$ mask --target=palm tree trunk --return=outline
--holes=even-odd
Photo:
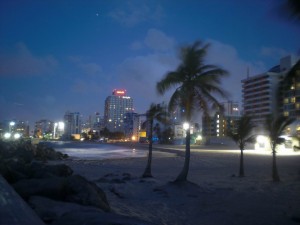
[[[178,183],[187,181],[188,171],[189,171],[190,155],[190,130],[189,128],[186,132],[186,143],[185,158],[184,165],[181,172],[180,173],[174,182]]]
[[[276,158],[276,150],[275,152],[276,146],[273,146],[272,151],[273,158],[272,167],[272,177],[274,182],[279,182],[280,180],[280,179],[277,167]]]
[[[243,153],[243,149],[241,146],[240,151],[241,149],[240,160],[240,164],[239,173],[239,177],[244,177],[244,160]]]
[[[152,153],[153,137],[152,132],[153,134],[153,121],[150,122],[150,126],[149,143],[149,148],[147,164],[144,172],[142,176],[144,178],[149,177],[153,177],[152,174],[151,170],[152,158]]]

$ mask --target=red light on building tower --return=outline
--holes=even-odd
[[[126,90],[124,89],[114,89],[113,91],[113,95],[118,96],[125,96],[126,94]]]

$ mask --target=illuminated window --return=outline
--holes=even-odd
[[[289,116],[289,112],[285,111],[284,114],[284,116],[287,116],[285,117]]]
[[[295,103],[296,102],[296,98],[294,97],[291,98],[291,103]]]
[[[300,109],[300,103],[296,103],[295,107],[297,108],[295,109]]]
[[[288,104],[289,103],[289,99],[287,98],[284,99],[284,104]]]

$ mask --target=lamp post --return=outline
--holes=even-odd
[[[53,137],[54,140],[56,137],[56,129],[58,125],[58,123],[54,123]]]
[[[15,124],[14,120],[13,122],[12,120],[9,124],[9,132],[12,133],[12,130],[14,129],[12,129]]]

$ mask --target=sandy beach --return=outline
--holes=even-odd
[[[180,225],[187,224],[193,225],[248,224],[264,225],[269,224],[299,224],[300,212],[300,154],[278,154],[278,166],[281,182],[275,184],[271,180],[271,166],[272,158],[270,153],[256,154],[252,151],[245,151],[245,177],[241,178],[237,176],[239,165],[239,151],[194,149],[191,153],[190,169],[188,178],[191,183],[180,187],[169,182],[175,179],[182,167],[184,161],[182,150],[164,151],[154,150],[152,169],[153,178],[144,179],[140,178],[146,165],[146,148],[136,148],[131,150],[140,153],[138,158],[133,157],[114,159],[71,159],[63,161],[73,169],[75,174],[79,174],[94,182],[105,191],[113,211],[119,214],[141,219],[156,224]]]

